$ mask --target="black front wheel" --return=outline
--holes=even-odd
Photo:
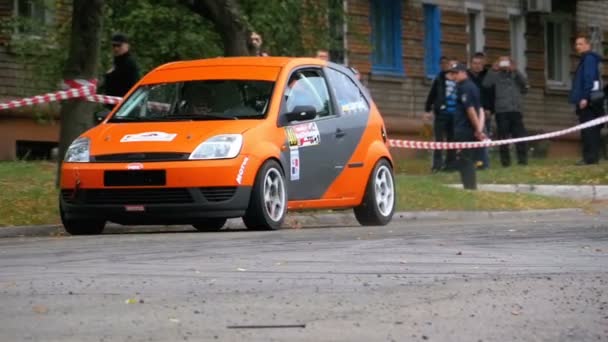
[[[62,207],[60,205],[60,215],[62,223],[66,232],[72,235],[97,235],[102,233],[105,227],[106,222],[102,220],[80,220],[68,219],[66,218]]]

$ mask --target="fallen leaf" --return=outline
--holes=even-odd
[[[35,313],[40,314],[44,314],[48,313],[48,308],[46,306],[42,305],[36,305],[32,307],[32,309]]]
[[[125,299],[125,304],[135,304],[139,302],[135,299],[127,299],[126,301]]]

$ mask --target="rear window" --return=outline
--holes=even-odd
[[[269,81],[237,80],[204,80],[173,83],[165,83],[141,86],[124,102],[109,122],[132,121],[168,121],[191,120],[224,120],[247,119],[260,119],[265,117],[269,106],[274,83]]]

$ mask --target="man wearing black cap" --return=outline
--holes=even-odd
[[[129,51],[129,45],[127,37],[123,34],[118,33],[112,36],[112,50],[114,57],[112,68],[105,74],[104,87],[104,94],[111,96],[123,97],[138,80],[139,78],[139,69],[134,59]]]
[[[451,74],[453,78],[457,83],[457,92],[458,96],[454,118],[454,139],[458,142],[468,142],[488,139],[483,132],[483,125],[484,119],[481,114],[480,92],[477,86],[468,77],[466,65],[459,63],[453,63],[449,68],[447,72]],[[476,172],[474,162],[476,154],[474,149],[463,149],[457,151],[457,163],[461,178],[462,184],[465,189],[475,190],[477,188],[476,177]]]

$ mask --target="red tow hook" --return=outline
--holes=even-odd
[[[80,179],[76,179],[74,190],[71,196],[71,199],[74,200],[76,199],[78,192],[80,189],[80,183],[81,185]]]

